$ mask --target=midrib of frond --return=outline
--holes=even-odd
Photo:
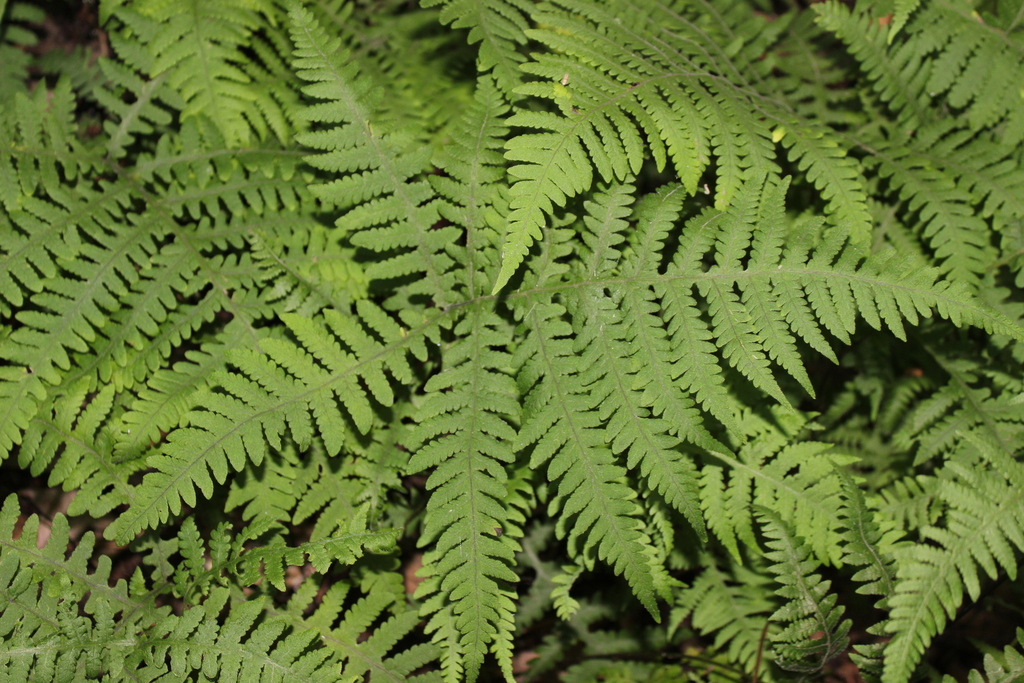
[[[503,559],[485,551],[481,546],[480,522],[481,516],[492,520],[503,528],[508,518],[503,516],[496,519],[481,513],[478,507],[481,501],[487,494],[478,489],[477,477],[487,477],[487,467],[474,467],[476,459],[489,459],[487,455],[474,448],[457,451],[456,457],[464,458],[469,508],[469,538],[460,542],[460,553],[465,542],[469,541],[470,547],[466,563],[473,568],[471,579],[474,587],[468,599],[471,604],[470,610],[460,610],[460,615],[471,612],[476,626],[459,629],[463,638],[469,635],[472,654],[462,656],[479,667],[479,653],[486,652],[488,641],[483,637],[485,632],[481,625],[491,624],[495,631],[493,641],[509,640],[510,635],[502,630],[500,621],[487,618],[487,597],[494,598],[497,592],[499,601],[503,591],[498,579],[488,575],[483,569],[488,557],[499,563]],[[485,434],[478,426],[479,415],[487,410],[478,403],[480,395],[492,390],[481,385],[487,381],[484,365],[478,361],[487,349],[482,349],[479,343],[483,337],[484,317],[479,310],[470,312],[473,317],[473,328],[468,337],[476,344],[469,361],[473,368],[470,393],[472,400],[461,413],[469,412],[470,416],[465,429],[453,437],[469,444],[475,443],[474,435]],[[493,610],[500,614],[501,606],[494,606]],[[462,598],[458,602],[465,603],[468,598]]]
[[[1000,158],[980,160],[972,152],[971,143],[979,140],[968,139],[952,153],[941,157],[937,156],[929,149],[914,149],[914,154],[934,165],[935,168],[945,168],[955,172],[955,176],[958,180],[969,179],[968,185],[973,189],[972,203],[976,206],[980,204],[985,207],[989,201],[982,202],[981,197],[990,198],[992,194],[998,192],[1002,209],[993,213],[1002,213],[1024,218],[1024,199],[1015,188],[1006,189],[999,186],[998,181],[1003,177],[996,174],[993,168],[1004,164],[1013,152],[1013,148],[1005,148],[1006,156]],[[988,151],[995,152],[998,147],[996,143],[992,143],[992,148]],[[960,159],[970,159],[973,163],[964,163]],[[989,211],[982,211],[979,215],[987,215]]]
[[[32,231],[18,249],[0,255],[0,268],[10,270],[8,263],[26,260],[32,251],[44,251],[52,262],[54,256],[67,249],[63,237],[71,225],[80,225],[83,216],[95,216],[104,212],[117,216],[120,212],[120,201],[125,199],[123,191],[116,191],[116,188],[109,188],[103,192],[96,192],[83,203],[76,205],[74,213],[62,204],[56,204],[35,198],[26,198],[29,202],[29,207],[22,206],[21,211],[47,227],[41,230]],[[40,209],[52,211],[56,207],[62,215],[54,222],[39,216]],[[31,210],[31,204],[39,203],[35,211]],[[13,219],[17,217],[16,212],[9,216]],[[76,193],[74,197],[79,198],[80,194]]]
[[[48,627],[53,631],[60,631],[60,625],[48,612],[39,610],[35,604],[25,602],[19,599],[28,591],[21,591],[15,595],[0,583],[0,599],[5,608],[5,612],[10,609],[12,613],[20,612],[30,614],[42,624]],[[36,652],[41,651],[40,647],[32,647],[16,648],[10,646],[10,635],[4,641],[3,651],[0,655],[0,662],[4,659],[11,659],[20,655],[32,655]]]
[[[205,188],[199,189],[186,186],[170,190],[167,195],[161,197],[156,203],[164,206],[173,207],[188,206],[189,202],[198,202],[202,203],[206,200],[228,196],[241,198],[243,190],[258,190],[264,188],[282,188],[290,191],[296,186],[292,183],[275,177],[258,177],[254,180],[250,175],[244,179],[226,183],[212,183]]]
[[[713,281],[734,283],[757,279],[771,280],[783,276],[798,283],[858,282],[873,290],[901,292],[909,299],[933,301],[941,310],[971,314],[971,324],[1010,335],[1016,339],[1024,340],[1024,329],[1019,329],[1006,318],[994,310],[979,304],[971,297],[965,296],[969,303],[948,294],[950,287],[939,291],[933,288],[914,287],[902,280],[888,280],[876,274],[868,275],[861,273],[810,266],[802,268],[783,264],[763,269],[747,269],[737,270],[719,269],[714,272],[661,275],[620,276],[547,285],[529,290],[523,290],[507,295],[506,299],[534,298],[538,295],[553,295],[558,292],[591,287],[603,288],[615,285],[628,285],[651,286],[661,284],[678,283],[684,286]]]
[[[625,411],[616,411],[620,414],[625,413],[628,422],[643,444],[644,460],[650,460],[653,469],[659,472],[668,484],[665,488],[674,491],[676,500],[687,500],[691,503],[683,512],[695,527],[697,522],[702,520],[695,486],[688,491],[684,483],[673,475],[674,469],[664,456],[664,448],[652,439],[651,424],[661,422],[660,418],[648,418],[648,409],[638,402],[638,393],[632,389],[634,375],[622,373],[624,358],[611,350],[624,345],[623,341],[608,334],[612,326],[609,322],[598,326],[599,345],[610,355],[614,355],[614,362],[608,363],[609,373],[605,377],[611,374],[613,391],[618,397],[616,403],[624,407]],[[703,529],[697,529],[699,535]],[[663,423],[666,428],[669,424]],[[651,486],[656,489],[662,488]]]
[[[126,174],[123,179],[134,188],[136,193],[147,202],[144,216],[154,212],[175,238],[175,242],[183,245],[203,272],[206,279],[217,293],[224,307],[232,313],[233,319],[237,319],[244,324],[249,333],[250,342],[254,348],[259,348],[259,335],[253,326],[252,321],[229,293],[237,288],[237,284],[222,276],[221,269],[211,264],[202,253],[201,249],[192,239],[192,235],[179,224],[172,214],[167,211],[165,207],[171,204],[170,200],[154,194],[148,190],[135,178]],[[237,187],[245,187],[240,183]]]
[[[130,104],[126,112],[121,118],[120,122],[108,139],[105,148],[109,154],[116,149],[123,149],[124,145],[130,144],[132,133],[130,129],[139,122],[146,108],[150,104],[155,93],[159,91],[170,72],[165,71],[150,80],[145,81],[142,88],[136,91],[131,91],[136,100]]]
[[[640,308],[650,300],[640,295],[639,288],[628,288],[623,296],[630,300],[625,313],[627,321],[631,317],[636,319],[636,324],[629,328],[633,335],[630,343],[635,345],[635,355],[642,358],[641,366],[651,370],[650,375],[657,386],[656,392],[663,398],[679,394],[680,390],[676,382],[679,374],[659,351],[660,346],[667,350],[670,344],[666,336],[656,339],[653,334],[652,326],[660,324],[660,319],[649,313],[645,314]],[[714,443],[701,423],[696,405],[681,405],[676,401],[669,400],[665,409],[665,416],[673,430],[683,438],[691,439],[698,445],[707,447]]]
[[[59,383],[60,373],[55,374],[54,365],[60,367],[57,361],[60,355],[65,355],[64,347],[75,349],[75,340],[81,338],[76,328],[87,326],[94,333],[104,325],[95,323],[88,314],[90,308],[96,307],[96,302],[105,298],[110,293],[107,288],[110,283],[109,277],[120,284],[120,277],[114,264],[121,258],[127,259],[130,248],[143,243],[153,235],[145,230],[134,230],[121,235],[122,239],[115,249],[103,252],[104,260],[95,264],[95,269],[88,280],[82,282],[75,299],[68,299],[58,292],[47,290],[64,303],[71,303],[56,311],[52,311],[48,317],[51,323],[42,335],[47,342],[39,346],[18,345],[23,349],[30,349],[28,357],[18,353],[18,361],[25,361],[33,373],[37,373],[52,384]],[[81,340],[88,344],[88,335],[82,335]]]
[[[639,79],[637,87],[625,86],[618,81],[604,76],[609,84],[625,88],[622,93],[608,97],[597,106],[602,108],[613,107],[618,102],[639,86],[663,81],[673,85],[681,78],[692,78],[705,79],[716,84],[721,95],[732,99],[732,94],[743,94],[747,100],[738,110],[745,111],[751,105],[757,114],[779,124],[789,124],[800,119],[785,97],[768,95],[760,91],[747,81],[743,71],[724,52],[715,39],[681,15],[663,6],[666,13],[695,32],[704,36],[705,40],[701,47],[712,46],[719,54],[720,60],[708,55],[708,65],[697,64],[663,41],[660,47],[650,43],[648,39],[622,24],[616,24],[616,31],[630,36],[635,42],[648,45],[652,51],[661,53],[664,59],[663,63],[655,62],[643,54],[633,54],[632,59],[645,70],[658,75]],[[607,49],[616,50],[622,47],[608,35],[593,35],[604,41]],[[660,32],[669,30],[654,23],[654,27]],[[759,101],[771,106],[767,109],[758,105]],[[722,74],[732,71],[732,79]],[[707,3],[702,0],[700,4],[709,10]],[[728,119],[722,114],[722,120]]]
[[[150,179],[164,171],[180,165],[189,166],[205,162],[214,162],[220,159],[237,162],[243,168],[262,162],[282,160],[298,164],[309,154],[307,150],[280,148],[241,147],[230,149],[214,149],[194,151],[180,151],[168,156],[157,156],[143,160],[129,168],[121,169],[109,161],[110,168],[133,179]]]
[[[81,653],[94,653],[98,655],[108,654],[112,650],[117,650],[140,647],[148,643],[144,640],[132,637],[128,638],[113,636],[107,639],[91,637],[86,641],[76,638],[70,638],[66,641],[57,640],[52,644],[23,647],[12,647],[6,643],[0,656],[0,661],[5,660],[9,661],[20,657],[31,658],[52,653],[57,655],[66,654],[70,650]],[[56,632],[61,632],[61,625],[50,620],[44,620],[46,624]],[[148,644],[158,646],[169,641],[160,638],[151,640]],[[34,617],[42,620],[42,615],[38,611],[26,610],[32,612]],[[94,635],[94,630],[89,636]]]
[[[319,284],[308,278],[303,275],[294,268],[274,250],[270,248],[264,248],[263,251],[273,263],[308,291],[315,294],[328,304],[339,311],[343,311],[343,302],[334,298],[329,292],[323,291]],[[317,257],[313,257],[311,262],[318,262]]]
[[[158,268],[144,271],[143,274],[157,274],[157,279],[140,278],[136,285],[142,283],[142,290],[134,289],[131,293],[138,293],[142,297],[130,299],[131,306],[125,319],[116,321],[112,318],[102,330],[110,333],[109,327],[116,327],[111,334],[101,335],[107,342],[100,347],[91,349],[88,362],[76,368],[62,378],[61,386],[74,386],[82,377],[94,377],[104,360],[113,356],[117,349],[123,346],[133,346],[129,338],[139,328],[135,321],[147,318],[150,311],[149,303],[156,303],[163,309],[160,295],[167,289],[175,291],[170,285],[180,278],[186,282],[190,279],[183,277],[183,273],[193,270],[183,266],[194,263],[193,255],[181,249],[177,263],[163,264]],[[212,299],[205,297],[194,305],[182,304],[171,310],[184,315],[167,315],[173,322],[163,321],[159,326],[157,337],[147,337],[147,347],[159,346],[159,341],[189,338],[191,331],[197,326],[193,324],[196,319],[205,320],[204,313],[214,313],[204,309],[203,304]]]
[[[52,559],[41,550],[37,550],[33,539],[32,547],[24,546],[17,542],[11,543],[4,535],[0,535],[0,546],[22,558],[24,564],[34,566],[34,570],[38,575],[39,567],[44,567],[58,575],[64,574],[70,576],[79,586],[88,586],[88,592],[94,595],[99,596],[111,603],[122,605],[126,612],[138,607],[140,603],[133,601],[122,592],[110,587],[106,580],[98,581],[94,580],[93,575],[73,569],[70,563],[63,561],[63,550],[60,560]],[[122,588],[125,584],[123,580],[118,583]]]
[[[496,62],[492,68],[496,71],[500,70],[505,74],[500,77],[512,81],[519,76],[519,63],[509,58],[505,49],[502,48],[502,39],[497,36],[488,19],[488,3],[483,0],[468,0],[467,5],[476,10],[478,19],[473,24],[473,28],[479,29],[483,36],[482,41],[490,46],[490,54],[496,57]],[[503,15],[500,20],[508,21]]]
[[[212,75],[210,64],[212,60],[208,54],[210,42],[204,34],[209,27],[205,26],[210,20],[200,15],[198,4],[204,0],[190,0],[189,5],[189,11],[193,20],[191,29],[187,33],[195,46],[193,53],[197,55],[201,67],[200,74],[204,85],[202,89],[210,106],[213,110],[211,118],[216,121],[227,139],[231,118],[224,113],[220,90],[217,86],[217,79]]]
[[[1012,443],[1005,438],[992,418],[990,412],[978,399],[977,390],[970,386],[968,379],[957,368],[955,364],[949,362],[940,354],[927,346],[925,346],[932,358],[942,369],[948,373],[957,387],[962,401],[968,406],[975,415],[975,419],[985,426],[986,431],[994,443],[1007,455],[1014,457],[1016,453]]]
[[[478,246],[476,241],[480,240],[479,228],[484,225],[483,210],[486,204],[480,203],[477,195],[484,186],[480,178],[485,167],[482,161],[488,130],[494,117],[492,107],[485,107],[483,115],[473,137],[474,151],[469,166],[468,182],[463,185],[468,191],[469,200],[465,206],[468,217],[465,234],[467,263],[464,269],[468,294],[472,299],[480,294],[476,284],[477,278],[483,274],[478,272],[478,250],[488,247],[486,242]]]
[[[202,657],[205,662],[217,662],[222,668],[226,661],[236,668],[237,681],[253,680],[245,677],[246,672],[262,672],[263,680],[300,681],[307,680],[308,671],[301,667],[302,660],[297,658],[291,662],[299,666],[286,666],[272,657],[276,647],[289,648],[287,636],[271,645],[265,645],[257,632],[249,631],[250,640],[219,642],[226,629],[222,629],[212,638],[195,637],[201,628],[201,624],[188,635],[176,637],[172,634],[150,638],[131,639],[126,645],[133,648],[167,649],[173,651],[188,652],[190,656]],[[258,665],[247,667],[247,663]]]
[[[746,307],[741,304],[734,290],[735,279],[721,279],[713,277],[706,280],[702,279],[694,282],[707,282],[716,293],[715,297],[705,297],[721,304],[719,311],[726,324],[716,326],[719,336],[716,342],[723,343],[722,352],[727,357],[733,356],[731,344],[738,346],[741,351],[740,358],[743,362],[737,364],[741,372],[753,380],[756,385],[762,388],[782,405],[788,406],[789,402],[775,380],[770,368],[770,360],[760,340],[761,336],[752,337],[737,318],[746,317]]]
[[[862,500],[861,507],[853,511],[857,513],[843,522],[844,526],[854,534],[861,547],[861,552],[866,550],[869,562],[860,566],[873,567],[881,575],[873,580],[882,583],[882,599],[887,600],[893,595],[895,587],[894,578],[877,548],[876,543],[870,538],[864,514],[867,510]]]
[[[809,643],[801,643],[798,647],[802,650],[816,651],[823,647],[826,653],[832,653],[834,648],[844,639],[834,640],[835,633],[833,629],[825,628],[828,622],[827,615],[821,610],[820,601],[815,595],[812,587],[808,585],[805,572],[801,566],[801,553],[794,543],[790,532],[780,526],[781,540],[785,545],[786,560],[790,566],[785,578],[792,578],[794,587],[798,593],[794,598],[797,604],[805,608],[809,604],[812,608],[811,618],[823,628],[817,632],[822,635]]]
[[[956,155],[939,158],[916,148],[905,147],[897,149],[908,153],[896,156],[875,144],[844,135],[872,157],[892,168],[895,176],[893,182],[910,191],[908,197],[899,191],[900,199],[922,215],[930,214],[920,222],[929,228],[926,239],[937,248],[941,245],[940,239],[944,237],[961,253],[959,259],[952,253],[945,256],[944,261],[954,265],[949,267],[960,276],[957,280],[964,280],[963,275],[976,274],[972,268],[955,265],[970,258],[970,254],[974,253],[975,268],[980,269],[991,265],[986,263],[978,263],[976,259],[984,255],[985,244],[972,245],[968,237],[988,240],[988,231],[981,214],[974,206],[981,202],[974,195],[983,194],[976,189],[980,183],[991,185],[993,180],[964,165],[956,164]],[[963,176],[972,177],[974,193],[962,189],[960,177],[943,173],[942,168],[954,168]],[[1017,207],[1017,215],[1024,216],[1024,202]],[[938,170],[942,177],[932,176]],[[931,228],[932,224],[938,224],[938,228]],[[949,185],[939,186],[944,181]]]
[[[33,144],[27,144],[23,141],[0,140],[11,143],[0,148],[0,155],[17,159],[31,159],[42,167],[41,161],[48,161],[50,166],[74,168],[76,176],[83,176],[87,174],[87,170],[102,165],[103,158],[102,154],[86,148],[77,148],[69,151],[66,145],[58,140],[53,140],[54,144],[50,146],[41,146]],[[15,181],[12,189],[20,193],[22,186]],[[44,184],[41,177],[39,185]],[[17,178],[17,173],[10,180]]]
[[[197,363],[191,359],[187,365],[192,373],[170,371],[175,379],[185,377],[186,381],[176,383],[174,391],[162,391],[165,385],[161,385],[156,392],[161,397],[159,401],[149,406],[144,421],[133,423],[130,429],[135,431],[130,439],[118,438],[118,443],[115,449],[120,452],[119,459],[125,458],[125,453],[142,453],[135,450],[141,440],[148,442],[162,417],[174,410],[176,402],[189,403],[181,406],[182,413],[193,405],[194,391],[205,385],[209,380],[210,374],[221,367],[225,357],[230,350],[242,344],[244,339],[244,329],[241,324],[233,328],[236,332],[233,339],[225,339],[223,334],[216,339],[223,344],[218,345],[219,354],[209,353],[210,344],[204,344],[202,348],[204,362]],[[136,412],[134,406],[125,415],[130,415]],[[148,379],[159,378],[160,374],[153,374]]]

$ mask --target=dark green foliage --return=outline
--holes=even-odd
[[[970,608],[998,620],[1018,585],[1024,541],[1024,326],[1023,38],[1021,0],[867,0],[802,7],[754,0],[447,0],[358,2],[117,0],[98,4],[101,56],[36,48],[47,5],[0,0],[0,453],[6,484],[0,530],[0,680],[391,681],[781,681],[824,677],[847,655],[866,679],[894,683],[943,674],[929,648]],[[1016,644],[977,643],[988,681],[1015,681],[1023,664]],[[74,493],[52,519],[23,514],[49,487]]]

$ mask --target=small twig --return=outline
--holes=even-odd
[[[759,670],[761,665],[765,639],[769,624],[767,620],[760,636],[755,664],[751,676],[751,683],[759,683]]]

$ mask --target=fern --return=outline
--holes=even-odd
[[[521,80],[519,66],[524,60],[517,47],[527,41],[525,31],[528,25],[525,16],[529,10],[529,5],[519,0],[496,0],[478,3],[465,0],[428,0],[423,6],[444,5],[438,20],[457,28],[470,28],[467,39],[470,44],[479,42],[478,67],[481,72],[493,71],[495,79],[504,91],[511,91]]]
[[[717,163],[716,208],[724,208],[732,201],[744,179],[777,169],[769,142],[784,129],[783,141],[794,159],[799,159],[854,238],[863,240],[868,222],[860,180],[824,130],[771,107],[768,100],[751,101],[752,91],[721,86],[720,76],[744,84],[744,69],[724,51],[693,49],[703,37],[684,14],[669,10],[633,13],[574,2],[559,2],[536,15],[537,22],[551,28],[527,33],[565,56],[551,55],[523,67],[545,80],[524,85],[517,92],[553,101],[561,113],[521,111],[508,123],[543,132],[512,138],[507,157],[520,163],[509,170],[515,179],[502,269],[493,291],[499,291],[513,275],[553,209],[593,185],[595,173],[606,182],[637,173],[646,154],[643,138],[660,169],[670,159],[684,187],[692,194],[713,156]],[[744,118],[744,110],[755,109],[760,116]],[[604,31],[610,26],[618,27],[612,35]],[[774,122],[779,133],[768,130]]]
[[[1016,646],[1011,644],[1007,646],[1003,652],[995,654],[987,653],[984,659],[984,675],[976,669],[972,670],[969,675],[969,682],[974,683],[984,680],[1001,683],[1018,679],[1024,670],[1024,658]],[[1024,633],[1018,628],[1016,632],[1017,644],[1024,643]]]
[[[206,393],[187,418],[192,427],[177,431],[158,458],[149,459],[156,471],[148,475],[137,493],[131,512],[120,517],[110,532],[124,540],[144,528],[157,525],[181,510],[181,501],[194,505],[196,487],[209,497],[214,481],[223,482],[230,468],[238,471],[249,458],[258,465],[266,454],[267,443],[278,449],[286,425],[301,447],[308,447],[313,432],[312,413],[329,453],[335,454],[357,432],[367,433],[374,421],[371,399],[358,382],[365,381],[374,400],[384,407],[393,403],[393,393],[384,368],[404,380],[412,375],[400,342],[392,353],[380,354],[386,348],[356,321],[328,308],[323,324],[292,314],[282,315],[298,342],[267,338],[260,343],[267,356],[254,351],[238,354],[230,359],[239,372],[222,374],[217,383],[225,393]],[[359,312],[376,324],[371,331],[383,335],[390,345],[407,336],[396,323],[366,303]],[[336,394],[346,410],[344,415],[333,405]],[[312,392],[308,385],[320,385]]]
[[[935,546],[920,545],[906,546],[899,550],[897,580],[894,596],[890,599],[892,618],[886,629],[894,636],[885,649],[884,681],[905,680],[918,662],[926,644],[945,624],[963,598],[964,590],[975,600],[979,597],[981,588],[978,565],[993,579],[1001,567],[1013,578],[1017,571],[1012,548],[1024,549],[1024,538],[1020,533],[1021,500],[1016,493],[1017,485],[990,470],[972,472],[952,462],[948,467],[956,477],[945,482],[940,494],[950,507],[948,528],[926,528],[922,535],[935,541]]]
[[[1024,540],[1020,501],[1023,238],[1020,0],[937,0],[777,5],[756,0],[465,0],[175,3],[137,0],[101,4],[85,45],[52,52],[55,5],[0,0],[0,457],[8,501],[0,515],[0,678],[15,680],[624,680],[783,680],[829,676],[830,659],[848,653],[863,677],[905,683],[928,666],[947,673],[933,649],[964,601],[997,614],[1008,602],[980,600],[992,582],[1016,575]],[[990,679],[1012,679],[1017,655],[981,644]]]
[[[714,634],[713,650],[727,655],[727,661],[737,662],[748,672],[753,673],[758,664],[759,655],[771,660],[772,652],[764,652],[765,639],[778,633],[777,625],[769,621],[769,616],[777,607],[766,576],[739,565],[717,567],[712,564],[685,590],[680,593],[671,618],[673,624],[677,625],[688,617],[694,631],[706,635]]]
[[[306,159],[314,166],[341,176],[315,190],[318,197],[347,211],[337,224],[339,229],[353,233],[353,245],[383,252],[401,250],[368,270],[367,275],[372,278],[384,273],[393,278],[425,272],[424,291],[440,305],[446,303],[446,294],[440,278],[450,262],[443,252],[444,243],[452,240],[453,230],[430,230],[438,217],[436,203],[428,201],[434,195],[426,180],[406,181],[424,170],[429,159],[422,150],[404,149],[412,141],[399,130],[378,139],[370,127],[375,99],[371,84],[357,72],[354,63],[348,63],[338,40],[330,40],[309,13],[297,8],[293,14],[293,38],[298,48],[297,70],[300,77],[313,84],[304,88],[305,94],[325,102],[306,110],[306,117],[312,122],[342,125],[312,131],[300,137],[300,143],[326,152]]]
[[[308,551],[324,569],[326,553],[347,563],[354,562],[366,544],[381,552],[393,544],[393,533],[334,539],[330,543],[285,550],[270,546],[261,550],[242,550],[242,544],[260,534],[259,529],[246,529],[232,541],[223,528],[213,534],[208,552],[190,518],[176,537],[183,562],[170,582],[146,579],[140,569],[129,580],[109,584],[110,559],[103,557],[94,571],[89,570],[94,541],[90,531],[66,560],[63,549],[68,543],[68,521],[62,514],[55,518],[46,545],[36,548],[37,517],[27,519],[18,538],[11,536],[18,513],[15,497],[9,497],[0,516],[0,564],[11,579],[2,584],[5,597],[4,644],[0,651],[0,665],[6,676],[52,681],[108,676],[114,679],[142,678],[148,680],[164,675],[186,677],[195,673],[226,682],[270,676],[316,681],[334,681],[339,660],[320,644],[316,630],[290,628],[283,619],[258,620],[267,607],[263,596],[241,601],[229,588],[215,585],[224,570],[238,572],[242,582],[250,583],[259,576],[261,562],[267,567],[267,577],[277,584],[275,563],[300,559]],[[197,598],[191,609],[178,615],[158,601],[160,596],[171,592]],[[211,567],[206,570],[204,554],[209,552]]]
[[[787,603],[772,615],[772,620],[788,622],[787,626],[773,637],[778,655],[778,665],[787,670],[809,672],[820,670],[827,662],[846,648],[849,642],[847,636],[851,624],[850,620],[840,621],[844,610],[836,604],[837,596],[827,593],[831,583],[813,573],[815,562],[809,558],[809,552],[789,530],[783,521],[769,511],[765,511],[762,517],[769,550],[765,557],[776,564],[770,568],[782,585],[777,591],[779,596],[788,599]]]

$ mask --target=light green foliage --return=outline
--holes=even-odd
[[[0,453],[6,502],[0,515],[0,681],[372,681],[784,681],[835,676],[835,658],[848,655],[866,679],[907,683],[938,665],[930,649],[966,608],[1000,614],[1008,600],[986,598],[1000,581],[1013,596],[1024,545],[1024,350],[1024,170],[1024,12],[1020,0],[867,0],[802,4],[738,0],[426,0],[422,1],[118,0],[99,4],[98,48],[38,55],[39,24],[53,3],[0,2]],[[1010,681],[1021,672],[1020,648],[978,643],[988,681]]]
[[[1019,646],[1024,645],[1024,631],[1018,628],[1016,632],[1016,643],[1006,646],[1003,652],[987,652],[984,659],[984,673],[976,669],[971,670],[968,679],[970,683],[980,683],[985,680],[991,683],[1009,683],[1020,679],[1024,672],[1024,656],[1020,651]],[[949,680],[948,675],[943,681]]]
[[[831,584],[814,573],[817,563],[811,557],[808,549],[777,515],[765,510],[760,514],[768,550],[764,557],[775,564],[769,568],[781,585],[776,593],[788,602],[771,616],[771,620],[787,624],[772,639],[779,666],[789,671],[814,672],[821,670],[830,659],[846,649],[849,641],[847,637],[851,624],[850,620],[840,621],[845,610],[836,604],[837,596],[828,592]]]
[[[11,495],[0,513],[0,565],[3,569],[4,618],[0,625],[4,641],[0,667],[7,680],[71,681],[92,680],[103,674],[117,680],[154,680],[165,675],[184,681],[195,675],[218,681],[274,680],[336,681],[344,654],[327,647],[309,648],[322,637],[318,630],[268,613],[268,597],[257,592],[248,596],[223,584],[232,575],[244,586],[260,578],[259,563],[265,563],[273,583],[274,563],[300,561],[306,551],[324,569],[332,558],[349,565],[363,553],[363,547],[385,553],[394,542],[394,534],[354,534],[325,543],[301,546],[281,555],[273,546],[247,551],[242,545],[263,534],[260,529],[250,527],[230,536],[224,527],[213,532],[207,549],[190,517],[171,544],[182,560],[172,574],[162,570],[161,547],[145,559],[152,568],[138,568],[129,580],[111,581],[109,557],[101,556],[95,568],[90,568],[95,542],[91,531],[81,538],[70,556],[64,557],[69,538],[68,518],[58,514],[48,530],[48,540],[37,549],[38,517],[27,518],[17,535],[18,501]],[[388,593],[382,589],[371,598],[363,598],[350,612],[387,609]],[[382,670],[401,671],[368,646],[360,654]],[[190,608],[178,615],[164,602],[169,596],[186,597]],[[387,638],[382,632],[396,629],[390,622],[379,628],[373,638]],[[359,675],[361,663],[348,666],[350,675]],[[294,596],[300,610],[308,596]]]
[[[772,652],[764,652],[765,640],[778,632],[778,625],[767,618],[778,607],[767,575],[761,571],[753,571],[739,564],[728,563],[723,567],[716,566],[712,558],[708,558],[708,567],[684,590],[679,592],[676,603],[671,615],[672,625],[676,628],[688,618],[692,629],[705,637],[714,634],[713,651],[721,654],[724,661],[738,663],[747,673],[753,673],[760,657],[772,658]]]

